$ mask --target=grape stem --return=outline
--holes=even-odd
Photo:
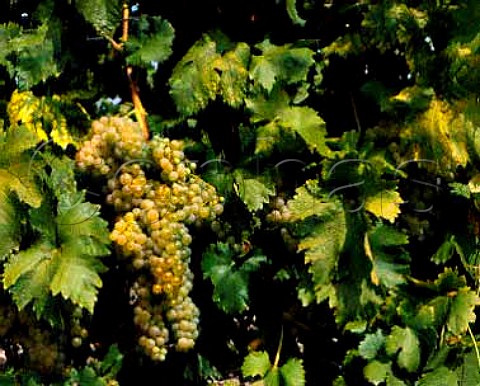
[[[126,72],[129,83],[135,116],[142,130],[144,137],[147,141],[150,137],[148,123],[146,117],[147,113],[141,101],[139,93],[139,89],[135,81],[132,76],[133,67],[129,65],[126,68]],[[124,1],[122,9],[122,32],[121,43],[116,42],[114,39],[104,34],[104,36],[116,51],[123,51],[124,45],[128,40],[129,34],[129,19],[130,15],[129,12],[128,1]]]
[[[135,81],[132,77],[133,68],[129,65],[126,69],[126,73],[129,81],[130,88],[132,101],[134,106],[135,115],[138,122],[141,128],[145,139],[148,140],[149,136],[149,130],[147,120],[146,118],[147,114],[145,110],[141,101],[139,93],[139,89]],[[122,14],[122,40],[124,44],[127,40],[128,42],[129,28],[129,11],[128,2],[124,1],[123,5]]]
[[[282,324],[280,337],[279,342],[279,343],[275,357],[274,361],[273,366],[274,369],[278,367],[281,352],[283,343],[283,326]]]

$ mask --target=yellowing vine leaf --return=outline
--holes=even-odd
[[[37,141],[44,141],[49,139],[43,127],[42,122],[42,112],[43,108],[41,99],[36,97],[31,91],[20,92],[19,90],[15,90],[12,94],[11,98],[7,107],[8,116],[10,123],[13,127],[17,127],[21,125],[25,126],[28,130],[37,135]]]
[[[194,114],[206,107],[209,102],[215,99],[220,86],[220,76],[216,70],[216,63],[221,60],[221,56],[217,51],[216,43],[206,36],[204,38],[196,42],[176,65],[169,81],[170,89],[170,93],[175,102],[178,111],[186,116]]]
[[[216,67],[221,72],[220,81],[220,92],[225,103],[233,107],[239,107],[244,103],[246,82],[248,78],[248,71],[247,67],[250,56],[250,47],[245,43],[238,43],[234,50],[229,51],[222,56],[221,60],[217,61]]]
[[[318,214],[319,218],[318,222],[312,227],[312,232],[306,237],[301,240],[298,245],[298,250],[301,251],[305,250],[305,263],[309,265],[309,271],[313,276],[314,287],[316,294],[317,302],[321,302],[328,297],[334,296],[331,290],[325,292],[325,289],[330,288],[338,262],[340,253],[342,251],[346,237],[346,233],[345,214],[340,204],[333,209],[327,212]]]
[[[296,193],[292,199],[288,201],[287,205],[291,214],[291,221],[303,220],[311,216],[318,216],[328,211],[335,210],[336,204],[328,200],[319,198],[310,193],[306,187],[303,186],[296,189]]]
[[[399,193],[393,190],[383,190],[372,196],[368,196],[365,201],[365,209],[375,215],[376,217],[383,218],[393,223],[400,213],[400,204],[404,203],[401,198]]]
[[[451,301],[448,319],[447,320],[447,327],[453,334],[458,335],[464,334],[467,330],[471,315],[473,314],[476,303],[477,296],[474,291],[467,287],[464,287],[459,289],[457,294]]]
[[[17,131],[24,128],[36,136],[36,142],[47,141],[50,135],[53,142],[66,149],[69,144],[76,145],[76,142],[68,131],[66,117],[55,107],[55,103],[60,103],[60,99],[57,95],[51,98],[43,97],[39,98],[29,91],[20,92],[16,89],[12,95],[9,103],[7,107],[7,111],[11,126],[8,131]]]
[[[425,159],[440,164],[443,170],[450,169],[454,169],[458,166],[465,166],[470,159],[468,151],[469,127],[469,122],[464,115],[459,113],[451,106],[446,102],[434,98],[430,103],[428,108],[425,112],[421,113],[417,119],[405,127],[401,135],[405,140],[411,140],[413,146],[416,159]],[[422,165],[428,167],[428,164]]]
[[[8,169],[0,169],[0,186],[8,192],[15,192],[20,200],[28,204],[33,207],[39,207],[43,198],[40,190],[34,179],[35,175],[30,167],[29,163],[25,162],[11,165]]]

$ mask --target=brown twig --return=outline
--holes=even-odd
[[[139,95],[139,91],[135,81],[131,75],[133,70],[131,66],[127,66],[127,75],[129,80],[132,100],[134,107],[135,114],[136,118],[139,123],[143,133],[145,139],[149,139],[149,132],[148,123],[146,118],[147,114],[146,110],[144,108]]]
[[[139,90],[135,81],[132,76],[133,68],[129,64],[126,69],[126,73],[128,78],[131,92],[131,96],[134,107],[135,115],[138,122],[142,130],[145,139],[149,139],[149,132],[148,123],[146,118],[147,114],[140,99]],[[127,42],[129,34],[129,9],[127,1],[123,2],[122,17],[122,41],[123,43]]]

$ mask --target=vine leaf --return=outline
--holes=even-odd
[[[176,105],[178,111],[185,116],[193,115],[206,107],[209,102],[215,99],[220,86],[220,76],[216,69],[216,64],[222,59],[216,48],[216,43],[206,36],[204,38],[198,41],[191,47],[183,58],[178,62],[173,71],[169,81],[170,89],[170,93]]]
[[[305,371],[301,359],[294,358],[290,358],[280,369],[280,373],[285,385],[288,386],[305,386]]]
[[[7,169],[0,169],[0,186],[16,193],[19,199],[33,207],[39,207],[42,200],[42,195],[34,179],[34,175],[30,173],[29,164],[26,162],[12,165]]]
[[[262,94],[246,100],[246,106],[254,113],[251,119],[253,123],[264,122],[264,126],[260,128],[257,136],[256,153],[264,152],[269,153],[273,148],[279,137],[281,132],[296,134],[303,140],[310,150],[324,156],[330,156],[331,152],[325,143],[326,131],[326,126],[324,120],[320,117],[316,111],[309,107],[301,106],[289,106],[289,98],[286,93],[275,88],[267,100]]]
[[[457,375],[459,379],[459,383],[465,385],[480,385],[480,370],[479,366],[478,359],[474,350],[473,350],[463,356],[463,362],[461,366],[457,370]]]
[[[388,288],[394,288],[406,282],[405,276],[409,273],[409,255],[401,248],[408,243],[408,237],[390,226],[379,224],[367,232],[364,243],[366,255],[372,263],[371,280],[376,285],[382,284]]]
[[[147,79],[150,85],[153,85],[153,75],[156,71],[158,64],[163,62],[169,58],[172,53],[172,45],[174,38],[174,30],[171,24],[166,20],[158,16],[151,16],[141,15],[139,22],[139,33],[137,36],[131,35],[126,43],[126,47],[130,53],[126,58],[126,62],[131,65],[143,67],[147,69]]]
[[[447,320],[447,327],[453,334],[458,335],[464,334],[467,330],[471,315],[472,315],[476,304],[476,293],[467,287],[464,287],[459,289],[455,297],[451,301],[448,319]]]
[[[436,265],[444,264],[452,258],[454,253],[456,249],[455,241],[453,236],[449,237],[451,238],[445,240],[438,249],[433,255],[431,259]]]
[[[302,361],[301,359],[293,358],[289,358],[285,364],[279,368],[272,365],[267,352],[263,351],[259,352],[253,351],[245,357],[242,367],[242,375],[245,377],[259,377],[263,379],[258,383],[265,386],[278,386],[282,385],[289,386],[305,386],[305,372]]]
[[[288,84],[297,83],[301,81],[306,81],[310,67],[314,64],[313,51],[307,48],[292,48],[289,44],[281,46],[272,45],[268,39],[255,46],[261,51],[261,55],[256,55],[252,56],[250,68],[250,76],[253,80],[254,84],[258,84],[270,93],[276,81],[282,81]]]
[[[458,380],[455,372],[451,371],[446,367],[442,366],[423,376],[415,385],[418,386],[458,386]]]
[[[10,252],[13,248],[18,247],[20,241],[19,232],[19,222],[16,216],[15,207],[7,193],[2,188],[0,191],[0,260],[3,260],[6,254]]]
[[[436,161],[442,165],[442,171],[459,166],[465,166],[470,159],[468,145],[469,128],[471,125],[464,115],[459,113],[451,106],[446,102],[434,98],[430,103],[428,109],[424,112],[411,124],[404,127],[402,135],[405,138],[414,138],[416,142],[420,141],[423,145],[418,152],[418,158]]]
[[[98,33],[112,38],[117,27],[120,25],[122,4],[120,0],[76,0],[75,5],[80,14],[93,26]]]
[[[276,118],[279,126],[287,130],[291,130],[297,133],[305,142],[311,151],[315,151],[319,154],[325,156],[330,155],[330,149],[325,145],[326,127],[324,120],[318,115],[316,111],[309,107],[302,106],[302,107],[295,106],[280,110]]]
[[[304,257],[305,263],[309,265],[309,272],[311,273],[317,302],[321,302],[328,298],[334,301],[335,295],[335,290],[332,284],[337,266],[340,254],[343,249],[346,238],[346,220],[343,206],[339,202],[326,199],[311,192],[308,188],[308,184],[314,185],[312,180],[304,186],[297,188],[294,198],[288,201],[287,205],[291,214],[291,220],[298,224],[296,231],[299,240],[298,251],[305,251]]]
[[[391,373],[391,363],[384,363],[377,361],[372,361],[367,364],[364,369],[364,375],[367,380],[374,385],[378,385],[382,383],[386,380],[389,373]]]
[[[272,367],[267,373],[264,379],[263,380],[263,385],[266,386],[279,386],[281,385],[280,380],[281,380],[280,376],[279,369],[275,367]]]
[[[365,209],[373,214],[379,218],[383,218],[393,223],[400,213],[400,204],[404,203],[401,198],[399,193],[393,190],[384,190],[372,196],[367,196],[365,203]]]
[[[386,339],[386,343],[385,345],[387,354],[394,355],[399,351],[397,361],[399,367],[411,372],[415,372],[418,368],[420,364],[420,343],[418,338],[414,331],[408,327],[402,328],[398,326],[394,326],[390,334]]]
[[[224,311],[229,314],[236,313],[240,313],[247,309],[249,297],[248,288],[250,274],[258,269],[260,265],[267,260],[264,256],[255,255],[247,259],[240,264],[236,264],[234,260],[234,253],[227,243],[218,243],[215,245],[211,245],[209,249],[204,252],[201,264],[204,278],[210,278],[214,287],[213,298],[216,304]]]
[[[47,24],[43,24],[36,29],[29,30],[28,32],[17,24],[13,23],[4,25],[0,25],[0,65],[6,68],[11,78],[15,78],[18,85],[21,89],[27,89],[47,80],[49,77],[59,75],[54,57],[54,46],[52,40],[48,38],[49,29]]]
[[[266,184],[258,179],[252,178],[246,178],[241,170],[236,170],[235,175],[235,191],[239,197],[244,203],[249,211],[254,212],[262,208],[264,204],[269,202],[271,196],[275,196],[275,190],[273,186]]]
[[[235,108],[239,107],[244,103],[246,82],[248,78],[248,70],[247,68],[250,56],[250,47],[245,43],[238,43],[234,50],[226,52],[223,56],[217,63],[216,68],[221,72],[220,81],[220,91],[222,98],[226,104]]]
[[[311,216],[315,216],[328,211],[335,210],[336,204],[327,200],[318,198],[311,193],[309,191],[305,186],[297,188],[293,199],[289,200],[287,204],[289,210],[291,214],[291,220],[294,221],[303,220]]]
[[[18,132],[22,128],[28,130],[31,134],[31,138],[25,137],[24,147],[32,148],[39,142],[48,140],[47,128],[49,128],[49,132],[51,139],[65,150],[69,144],[76,145],[76,142],[68,131],[66,118],[59,110],[59,98],[56,94],[51,98],[44,97],[40,98],[35,96],[32,92],[28,91],[20,92],[16,89],[12,94],[7,109],[8,116],[11,124],[9,131]]]
[[[71,168],[72,161],[65,160],[49,163],[55,177],[46,185],[52,188],[54,197],[59,195],[60,199],[56,200],[52,197],[44,200],[39,208],[31,208],[29,212],[32,228],[40,235],[30,247],[12,255],[5,264],[3,285],[5,289],[9,289],[17,306],[21,309],[31,302],[38,316],[42,316],[53,295],[59,294],[92,313],[97,297],[97,293],[102,284],[99,274],[105,271],[105,267],[99,258],[110,253],[107,247],[109,243],[107,222],[100,218],[97,206],[83,201],[85,195],[72,189],[75,184],[73,172],[65,173],[66,169]],[[63,177],[61,182],[59,176]]]
[[[100,251],[104,256],[108,250],[97,248],[99,247],[91,248],[90,244],[92,240],[84,238],[74,239],[72,238],[69,242],[62,244],[61,250],[54,254],[52,264],[55,268],[55,273],[52,278],[50,285],[50,290],[54,296],[60,293],[65,299],[70,299],[73,303],[85,308],[92,313],[96,302],[98,289],[102,286],[102,281],[98,273],[105,272],[105,267],[97,257]]]
[[[253,351],[245,357],[242,367],[242,373],[244,377],[255,377],[257,376],[264,377],[271,367],[272,366],[267,352],[263,351],[259,352]]]
[[[365,359],[370,360],[374,359],[377,355],[383,348],[385,344],[385,337],[380,329],[375,332],[376,333],[367,334],[363,340],[359,343],[358,350],[360,356]]]

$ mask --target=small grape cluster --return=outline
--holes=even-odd
[[[19,328],[13,336],[13,340],[18,343],[24,352],[27,367],[42,374],[49,374],[61,371],[64,363],[65,354],[61,351],[61,346],[56,340],[54,335],[50,329],[41,325],[33,315],[22,311],[18,315]]]
[[[193,275],[189,268],[192,238],[187,226],[191,224],[199,225],[204,221],[212,221],[223,212],[223,198],[217,195],[215,188],[193,173],[197,165],[185,158],[183,141],[155,137],[148,141],[144,139],[139,125],[126,118],[104,118],[92,123],[92,133],[77,154],[77,163],[80,168],[108,178],[106,202],[113,205],[119,216],[109,237],[116,245],[120,255],[128,259],[137,277],[131,290],[137,299],[134,311],[134,321],[140,331],[139,345],[154,360],[165,360],[169,336],[168,323],[175,338],[177,351],[185,351],[193,347],[198,334],[199,311],[189,296],[192,286]]]
[[[76,306],[72,312],[70,324],[71,326],[70,332],[72,337],[71,338],[71,345],[75,348],[79,348],[83,344],[85,339],[87,338],[89,334],[87,329],[82,326],[82,320],[83,312],[81,307]]]
[[[279,223],[289,221],[291,217],[291,214],[288,207],[285,202],[285,200],[281,197],[275,197],[270,203],[270,207],[271,211],[266,215],[266,220],[271,223]]]

